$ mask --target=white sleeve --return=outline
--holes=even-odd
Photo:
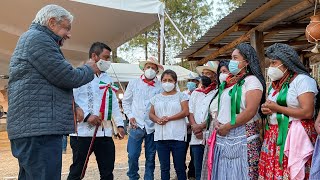
[[[124,94],[124,96],[122,100],[122,105],[125,113],[128,117],[129,119],[133,118],[132,111],[133,92],[133,81],[130,81],[128,84],[127,88]]]
[[[181,92],[180,93],[180,102],[188,101],[188,97],[185,93]]]
[[[156,99],[157,95],[156,95],[154,96],[150,99],[151,106],[152,104],[154,107]]]
[[[84,98],[83,100],[80,96],[81,92],[85,91],[81,88],[82,86],[78,88],[74,88],[73,91],[73,95],[75,103],[83,110],[84,114],[84,118],[86,118],[86,117],[89,113],[89,112],[85,110],[87,109],[83,107],[87,105],[86,103],[85,105]]]
[[[308,92],[312,92],[315,93],[315,96],[318,92],[317,85],[316,81],[312,78],[308,76],[304,75],[299,75],[295,78],[297,78],[294,82],[293,80],[294,84],[293,85],[296,91],[298,96],[300,96],[300,95]]]
[[[124,126],[124,121],[123,123],[122,115],[120,111],[119,104],[116,94],[113,90],[112,93],[112,114],[115,121],[117,127],[120,126]]]
[[[252,75],[247,77],[246,76],[244,85],[246,89],[246,91],[254,90],[258,90],[263,91],[263,86],[259,80],[256,76],[252,76]]]
[[[190,113],[194,113],[194,108],[193,103],[194,105],[195,97],[196,93],[194,92],[193,92],[190,97],[189,102],[189,111]]]
[[[217,95],[213,100],[211,104],[210,105],[210,112],[213,113],[218,111],[218,99],[219,99]]]

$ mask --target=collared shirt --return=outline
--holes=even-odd
[[[101,81],[107,84],[113,84],[112,80],[106,73],[102,73],[98,76],[95,76],[93,80],[87,84],[73,90],[74,96],[75,101],[84,112],[84,118],[89,114],[99,116],[99,112],[101,104],[102,99],[105,89],[100,89],[99,86],[100,81]],[[106,98],[106,102],[104,120],[103,125],[98,128],[97,137],[102,137],[106,136],[108,137],[112,137],[112,127],[107,122],[109,102],[108,101],[109,93],[107,90]],[[116,93],[112,90],[112,116],[117,126],[122,126],[124,125],[117,98]],[[78,136],[83,137],[92,137],[94,133],[95,126],[91,126],[86,122],[81,122],[77,124],[78,132]],[[75,136],[77,134],[71,134],[71,136]],[[102,130],[102,126],[104,127]]]
[[[154,123],[150,120],[149,115],[150,108],[151,106],[150,102],[151,98],[158,94],[162,92],[162,90],[160,82],[156,79],[154,80],[155,82],[154,86],[151,86],[146,83],[141,78],[130,81],[129,83],[123,97],[122,104],[125,114],[127,115],[129,119],[134,118],[135,118],[138,127],[142,128],[141,129],[145,128],[148,135],[154,132]]]
[[[195,121],[198,124],[205,122],[208,115],[209,104],[215,95],[218,91],[217,89],[211,91],[207,94],[200,92],[196,91],[192,92],[191,96],[189,100],[189,112],[192,113],[193,113]],[[196,138],[196,137],[192,131],[191,142],[190,140],[190,145],[201,145],[203,140],[201,139]]]

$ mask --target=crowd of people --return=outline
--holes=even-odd
[[[140,77],[129,82],[122,100],[123,110],[129,120],[129,126],[127,147],[128,157],[128,170],[127,175],[130,180],[139,180],[139,159],[143,146],[145,151],[145,169],[144,180],[154,180],[154,175],[156,153],[160,162],[161,179],[170,180],[170,155],[172,155],[174,167],[178,180],[195,179],[221,180],[256,179],[263,180],[284,179],[320,179],[320,149],[316,134],[320,134],[320,116],[316,119],[319,109],[319,87],[300,60],[296,51],[286,44],[276,43],[267,48],[265,53],[270,62],[267,74],[272,82],[267,86],[256,51],[249,44],[241,43],[233,50],[231,60],[212,61],[196,68],[197,73],[191,73],[186,86],[187,90],[181,93],[176,72],[166,69],[153,57],[139,63],[142,73]],[[88,155],[95,153],[101,179],[114,179],[113,174],[116,150],[112,137],[112,131],[117,131],[121,140],[126,134],[123,119],[116,95],[118,88],[106,72],[111,65],[110,56],[111,48],[102,42],[94,42],[89,51],[89,60],[81,67],[73,68],[59,48],[71,37],[70,33],[73,16],[65,9],[56,5],[47,5],[38,12],[28,31],[21,36],[10,62],[8,128],[8,135],[11,142],[12,153],[19,161],[19,179],[32,179],[55,180],[61,178],[62,153],[63,135],[70,135],[70,144],[72,149],[73,159],[68,177],[69,180],[77,180],[83,177]],[[190,164],[186,165],[186,157],[189,147],[191,158]]]

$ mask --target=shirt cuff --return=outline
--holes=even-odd
[[[122,119],[118,119],[115,123],[116,123],[117,127],[122,126],[123,128],[124,124],[124,123]]]
[[[91,114],[89,112],[85,117],[83,121],[83,122],[87,122],[87,121]]]

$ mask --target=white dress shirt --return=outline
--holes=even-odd
[[[106,73],[102,73],[98,76],[95,76],[93,80],[87,84],[73,90],[74,98],[75,101],[84,112],[84,118],[89,114],[99,116],[99,112],[103,95],[105,89],[99,89],[99,82],[101,81],[107,84],[113,84],[112,80]],[[106,102],[104,119],[105,119],[103,125],[98,128],[97,137],[112,137],[112,128],[108,126],[106,122],[108,115],[108,109],[109,105],[108,101],[109,93],[107,90],[106,98]],[[124,125],[117,98],[116,93],[112,90],[112,116],[117,126],[122,126]],[[95,126],[91,126],[86,122],[80,122],[77,126],[78,132],[78,136],[83,137],[92,137],[94,133]],[[76,136],[76,134],[71,134],[71,136]],[[105,127],[102,130],[102,126]]]
[[[192,113],[193,113],[196,124],[200,124],[206,121],[208,115],[209,105],[211,101],[215,95],[218,91],[217,89],[211,91],[207,94],[201,92],[195,91],[193,91],[189,100],[189,112]],[[192,131],[191,142],[190,140],[190,145],[198,145],[202,144],[202,141],[204,140],[196,138],[195,134]]]
[[[155,83],[154,86],[150,86],[146,83],[145,83],[141,78],[130,81],[124,94],[124,96],[122,100],[122,105],[125,113],[128,117],[129,119],[134,118],[135,118],[138,127],[142,128],[141,129],[145,128],[148,135],[154,132],[154,123],[150,120],[149,115],[151,105],[150,102],[151,98],[155,96],[157,94],[161,93],[162,91],[161,83],[157,79],[154,79]]]

